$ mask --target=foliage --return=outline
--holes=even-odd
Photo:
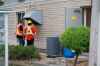
[[[87,52],[89,48],[90,32],[90,31],[88,27],[78,27],[76,28],[70,28],[66,29],[64,33],[61,35],[60,40],[64,47],[77,51],[75,52],[79,54],[82,52]]]
[[[39,56],[37,49],[33,46],[29,46],[25,47],[21,46],[10,46],[9,49],[9,59],[18,60],[26,60],[36,58],[40,57]]]
[[[13,59],[18,60],[16,59],[21,60],[25,60],[29,59],[38,58],[40,59],[39,53],[37,49],[33,46],[29,46],[25,47],[21,46],[9,46],[9,59],[11,59],[15,60]],[[0,46],[0,57],[4,57],[5,55],[5,46],[6,45],[2,44]]]
[[[5,53],[5,51],[4,44],[1,44],[0,47],[0,57],[4,57]]]
[[[70,50],[75,50],[76,55],[75,59],[74,66],[76,66],[78,58],[79,55],[83,52],[88,52],[89,48],[90,32],[90,29],[87,27],[78,27],[76,28],[70,28],[66,29],[64,33],[61,35],[60,40],[64,47],[67,48],[72,49]]]

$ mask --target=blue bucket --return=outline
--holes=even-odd
[[[64,48],[64,57],[67,58],[74,58],[75,54],[75,52],[71,52],[73,51],[67,48]]]

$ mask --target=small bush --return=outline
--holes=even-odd
[[[33,46],[24,47],[22,46],[10,46],[9,49],[9,59],[14,60],[26,60],[36,58],[40,57],[39,56],[37,49]]]
[[[84,52],[88,52],[89,48],[90,34],[90,29],[87,27],[85,27],[81,26],[83,27],[71,28],[66,29],[66,31],[61,35],[60,40],[61,44],[66,48],[68,48],[72,50],[74,50],[80,54],[80,53]]]
[[[0,47],[0,57],[4,57],[5,55],[5,49],[4,44],[1,44]]]
[[[79,55],[83,52],[88,52],[89,51],[89,47],[90,35],[90,29],[87,27],[82,26],[82,27],[73,28],[69,28],[65,30],[65,32],[61,35],[60,40],[61,44],[66,48],[68,48],[72,50],[75,50],[76,55],[75,59],[74,66],[76,66],[78,58]]]

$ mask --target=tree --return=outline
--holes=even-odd
[[[78,58],[79,55],[83,52],[88,52],[89,48],[90,32],[90,29],[87,27],[79,27],[75,28],[70,28],[66,29],[64,33],[62,34],[60,38],[60,42],[62,43],[65,48],[68,48],[72,50],[75,50],[76,55],[75,59],[74,66],[76,66]]]

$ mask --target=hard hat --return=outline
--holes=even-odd
[[[32,23],[32,21],[30,20],[28,20],[28,24]]]

